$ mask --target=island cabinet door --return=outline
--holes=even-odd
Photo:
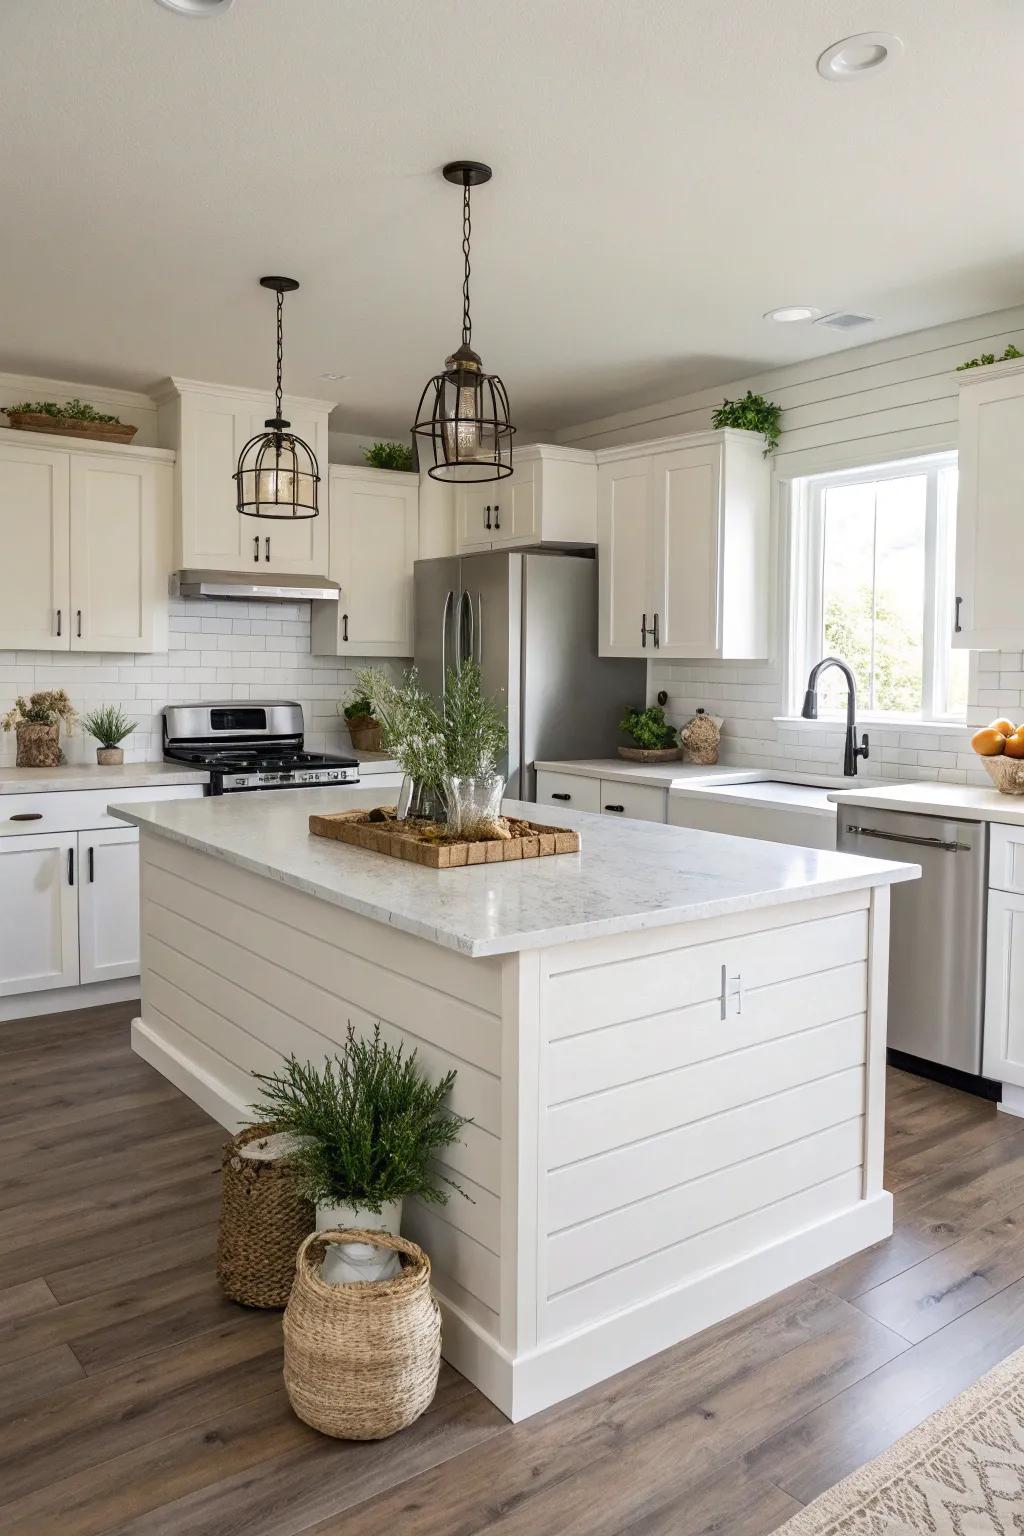
[[[80,834],[79,910],[79,936],[81,980],[83,984],[139,974],[140,965],[139,845],[137,828],[126,828],[115,830],[99,830]]]
[[[1024,1088],[1024,895],[992,889],[989,894],[983,1068],[984,1076]]]
[[[77,890],[77,835],[73,832],[48,833],[0,838],[0,995],[18,994],[79,984]]]

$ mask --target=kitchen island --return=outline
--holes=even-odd
[[[140,828],[142,857],[142,1002],[133,1047],[228,1128],[247,1118],[252,1070],[274,1070],[283,1052],[317,1060],[342,1042],[347,1023],[408,1042],[431,1075],[457,1068],[451,1106],[472,1120],[444,1169],[467,1191],[443,1209],[409,1203],[403,1230],[428,1250],[444,1315],[444,1355],[513,1419],[523,1418],[890,1234],[891,1200],[881,1187],[889,884],[917,876],[913,866],[509,802],[510,813],[581,830],[580,854],[438,872],[308,835],[308,814],[375,803],[371,785],[125,807],[118,814]]]

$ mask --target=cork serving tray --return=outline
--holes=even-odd
[[[329,838],[370,851],[436,869],[459,868],[524,860],[580,851],[579,832],[528,822],[510,821],[510,838],[468,842],[437,840],[424,834],[424,827],[434,824],[420,822],[370,821],[368,809],[309,816],[310,834]]]

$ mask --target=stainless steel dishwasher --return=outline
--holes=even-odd
[[[922,870],[921,880],[892,885],[888,1025],[889,1051],[959,1073],[981,1076],[988,844],[988,823],[839,804],[837,846],[844,852],[916,863]]]

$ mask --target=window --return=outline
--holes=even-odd
[[[797,713],[811,665],[827,654],[846,659],[856,676],[859,713],[892,719],[963,720],[966,711],[968,653],[952,649],[957,464],[954,453],[794,482],[791,677],[792,707]],[[819,689],[819,715],[844,714],[846,685],[837,669],[823,673]]]

